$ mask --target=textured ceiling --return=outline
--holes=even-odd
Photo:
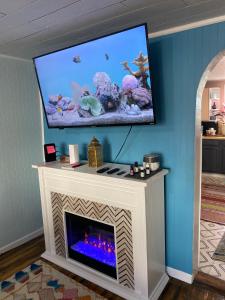
[[[130,26],[146,22],[148,23],[149,32],[153,32],[210,18],[225,15],[225,0],[0,0],[0,53],[18,57],[29,58],[68,46]]]

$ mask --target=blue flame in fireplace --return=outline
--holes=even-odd
[[[115,242],[110,239],[102,239],[100,236],[96,237],[95,235],[91,236],[86,235],[85,233],[85,238],[83,241],[79,241],[73,245],[72,244],[71,249],[75,251],[91,258],[108,265],[116,268]]]

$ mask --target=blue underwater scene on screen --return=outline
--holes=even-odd
[[[49,127],[62,127],[96,125],[130,124],[141,123],[154,123],[152,97],[149,64],[145,26],[142,25],[137,27],[69,48],[39,57],[34,59],[37,74]]]

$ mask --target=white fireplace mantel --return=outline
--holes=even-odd
[[[62,168],[64,164],[57,162],[33,165],[33,167],[38,169],[42,208],[46,249],[42,256],[46,259],[120,296],[130,300],[157,300],[168,281],[168,277],[165,271],[165,250],[164,227],[164,177],[169,171],[163,170],[146,180],[139,180],[116,175],[98,174],[95,168],[90,168],[85,164],[80,167],[71,170]],[[62,236],[65,231],[64,217],[60,218],[66,210],[79,214],[77,211],[72,211],[74,206],[79,207],[79,200],[82,205],[82,200],[87,205],[109,209],[116,209],[122,213],[125,212],[131,219],[127,221],[130,227],[125,224],[126,232],[123,232],[130,240],[132,247],[126,247],[126,243],[122,244],[116,246],[122,249],[117,258],[117,264],[118,278],[114,279],[102,273],[73,260],[67,256],[66,237]],[[117,167],[124,170],[129,171],[129,166],[125,165],[111,164],[104,164],[110,167]],[[107,221],[117,227],[118,221],[110,216],[112,221]],[[82,211],[83,216],[88,217],[91,212]],[[96,216],[96,220],[101,217]],[[123,255],[123,260],[119,258]]]

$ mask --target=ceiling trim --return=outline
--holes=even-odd
[[[2,54],[0,52],[0,58],[5,58],[18,60],[27,62],[31,62],[33,60],[31,59],[22,58],[14,56],[13,56]]]
[[[225,21],[225,15],[222,15],[222,16],[211,18],[200,21],[194,22],[187,24],[178,26],[163,30],[147,34],[149,38],[153,38],[167,35],[184,31],[192,29],[201,27],[218,23],[223,22]]]

